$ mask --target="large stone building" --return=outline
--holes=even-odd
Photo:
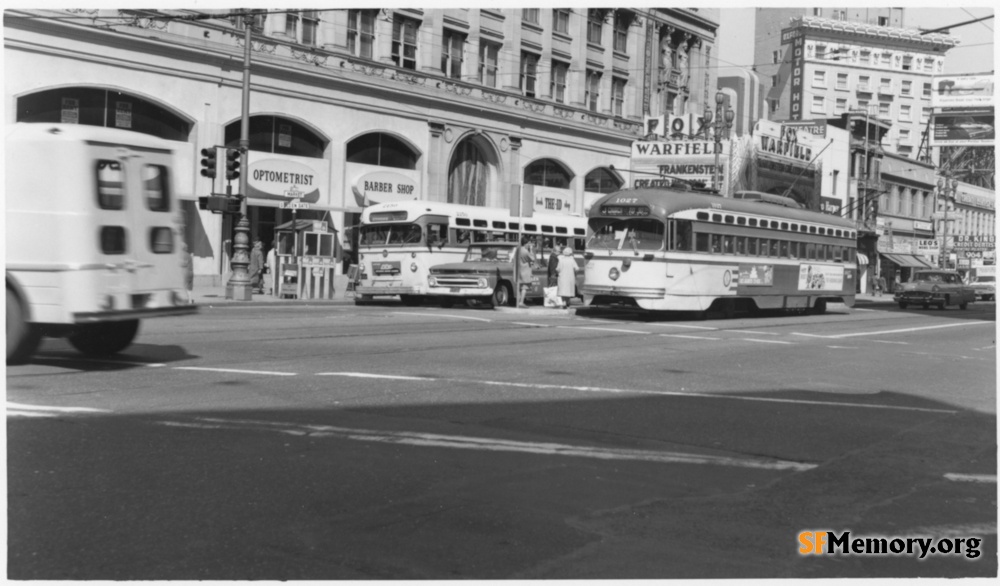
[[[270,243],[276,227],[292,218],[288,202],[299,201],[298,218],[324,220],[345,236],[364,205],[399,198],[506,207],[513,188],[521,183],[543,186],[560,213],[580,214],[588,200],[627,183],[631,144],[642,134],[644,117],[666,113],[701,113],[716,89],[712,57],[718,20],[717,11],[702,9],[577,8],[569,9],[407,9],[277,10],[254,17],[250,92],[249,215],[252,234]],[[6,10],[4,25],[6,122],[65,122],[132,129],[174,141],[183,161],[177,185],[198,280],[220,283],[226,274],[233,219],[198,209],[197,198],[227,187],[197,174],[200,149],[216,146],[237,147],[240,138],[245,17],[225,10]]]

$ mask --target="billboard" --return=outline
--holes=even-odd
[[[994,106],[994,81],[992,75],[954,75],[952,76],[938,76],[934,78],[931,105],[935,108],[982,108]]]
[[[987,146],[995,144],[995,118],[992,110],[979,110],[935,113],[933,121],[933,131],[931,139],[931,146]]]

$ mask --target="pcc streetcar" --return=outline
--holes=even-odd
[[[362,214],[358,240],[359,274],[355,286],[356,302],[366,302],[374,296],[399,295],[402,303],[415,305],[437,297],[429,291],[430,268],[434,266],[462,261],[470,244],[485,242],[517,242],[519,232],[537,241],[538,247],[548,249],[554,239],[569,244],[578,240],[580,250],[586,235],[586,217],[549,214],[534,214],[531,218],[511,216],[509,210],[438,202],[405,201],[377,204],[366,208]]]
[[[824,313],[828,302],[842,302],[850,308],[854,303],[857,274],[856,255],[856,228],[851,220],[802,209],[796,201],[771,194],[739,193],[733,199],[694,191],[682,184],[677,187],[624,190],[603,196],[590,207],[583,294],[586,305],[624,304],[655,311],[723,311],[726,315],[759,309],[790,309]]]

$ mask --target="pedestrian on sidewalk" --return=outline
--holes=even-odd
[[[571,298],[576,296],[576,274],[579,269],[574,258],[572,249],[568,246],[563,249],[562,255],[559,258],[557,270],[558,290],[558,295],[562,298],[564,306],[569,307]]]
[[[517,307],[526,307],[524,300],[527,292],[530,288],[533,280],[532,271],[532,267],[534,263],[534,253],[529,236],[522,236],[520,244],[517,250],[518,276],[519,282],[519,290],[517,294]]]
[[[275,296],[277,291],[276,282],[277,269],[276,264],[276,246],[277,242],[276,239],[272,241],[271,247],[268,251],[266,257],[266,274],[270,276],[269,283],[265,280],[265,288],[273,296]]]
[[[250,256],[250,261],[248,269],[251,289],[253,293],[263,293],[262,279],[264,264],[264,258],[262,250],[262,242],[259,236],[254,238],[253,247]]]
[[[883,292],[886,288],[886,281],[884,276],[879,276],[877,281],[876,288],[877,296],[882,296]]]
[[[552,246],[547,266],[547,275],[548,279],[547,283],[547,287],[552,287],[557,286],[557,270],[562,247],[553,237]]]
[[[194,304],[193,289],[193,281],[194,277],[193,266],[193,255],[184,243],[183,248],[184,272],[185,286],[188,304]]]

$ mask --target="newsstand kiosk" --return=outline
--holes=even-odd
[[[337,231],[329,227],[326,221],[298,219],[276,226],[277,250],[276,254],[277,272],[277,297],[282,298],[319,299],[334,299],[334,276],[338,258],[336,238]]]

